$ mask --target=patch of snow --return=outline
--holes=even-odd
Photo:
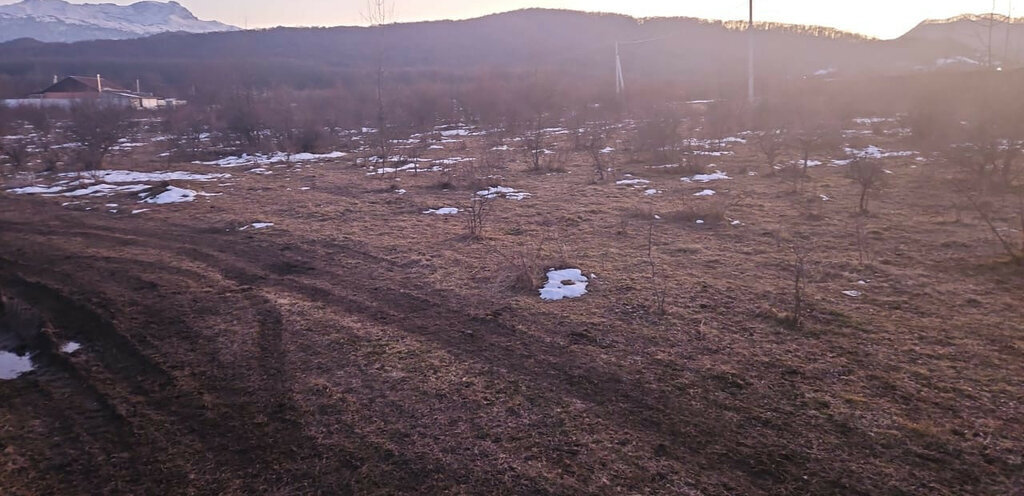
[[[651,182],[648,180],[637,178],[633,179],[626,179],[620,180],[616,182],[617,185],[638,186],[648,184]]]
[[[853,121],[860,125],[869,125],[879,123],[887,122],[892,120],[892,119],[881,117],[870,117],[866,118],[854,118]]]
[[[605,154],[614,152],[615,150],[615,149],[611,147],[607,147],[601,150],[600,149],[600,153],[605,153]]]
[[[648,189],[644,191],[644,195],[647,196],[652,196],[663,193],[662,192],[662,191],[655,189],[651,188],[653,189]]]
[[[144,184],[124,185],[99,184],[91,186],[62,194],[68,197],[91,196],[109,196],[119,192],[138,192],[150,187]]]
[[[579,269],[563,269],[561,270],[552,270],[547,273],[548,281],[540,291],[540,296],[542,300],[549,301],[557,301],[566,298],[577,298],[582,296],[587,293],[586,289],[589,281],[582,273]]]
[[[872,145],[862,149],[844,148],[847,154],[854,157],[859,158],[881,159],[895,157],[903,157],[916,155],[919,153],[912,151],[888,152],[876,146]],[[837,161],[833,161],[834,165]]]
[[[976,65],[980,65],[980,62],[970,58],[963,56],[954,56],[956,57],[945,58],[941,58],[936,60],[935,65],[941,67],[954,64]]]
[[[71,354],[80,349],[82,344],[72,341],[70,341],[63,344],[60,348],[60,352],[67,354]]]
[[[438,209],[430,209],[423,212],[424,214],[447,215],[453,215],[459,213],[459,209],[452,207],[443,207]]]
[[[264,165],[285,162],[303,162],[342,158],[348,154],[341,152],[332,152],[324,154],[300,153],[291,155],[282,152],[278,152],[269,155],[263,154],[243,154],[240,156],[230,156],[218,160],[207,162],[193,162],[202,165],[210,165],[224,167],[235,167],[245,165]]]
[[[500,196],[512,200],[522,200],[532,196],[530,193],[522,192],[509,187],[497,186],[476,192],[476,195],[491,199],[496,198]]]
[[[717,193],[713,190],[709,189],[705,189],[697,193],[693,194],[693,196],[713,196]]]
[[[843,291],[842,294],[843,294],[850,297],[854,297],[854,298],[862,296],[863,293],[859,291],[853,290],[849,290],[851,291]]]
[[[22,356],[17,354],[5,351],[0,351],[0,380],[9,380],[14,379],[25,373],[34,369],[31,359],[31,355],[26,355]]]
[[[30,186],[28,187],[17,188],[8,190],[6,191],[13,194],[34,194],[55,193],[61,191],[66,188],[60,186],[54,186],[50,187],[42,186]]]
[[[727,180],[732,178],[720,171],[717,171],[711,174],[698,174],[691,177],[681,178],[681,181],[686,182],[695,182],[706,183],[711,181],[720,180]]]
[[[266,222],[256,222],[240,228],[238,230],[257,229],[261,229],[268,228],[274,226],[274,223]]]
[[[140,202],[152,204],[165,204],[189,202],[194,201],[197,195],[197,191],[170,186],[167,189],[158,195],[147,198],[148,193],[142,193],[138,196],[145,198]]]
[[[131,213],[132,215],[142,213],[152,210],[147,208],[148,209],[140,209],[132,210]]]

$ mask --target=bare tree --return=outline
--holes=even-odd
[[[101,168],[104,160],[112,148],[122,139],[128,136],[135,125],[132,119],[132,109],[126,106],[98,101],[82,101],[72,106],[70,110],[70,119],[67,132],[81,145],[77,157],[83,170],[96,170]]]
[[[484,228],[484,223],[487,217],[489,210],[490,199],[479,196],[474,196],[466,209],[466,234],[471,239],[478,239],[482,237]]]
[[[30,157],[29,146],[29,140],[22,138],[9,138],[8,140],[0,139],[0,153],[13,168],[18,171],[23,170],[28,163]]]
[[[653,243],[655,221],[650,219],[649,223],[647,237],[647,260],[650,271],[651,287],[654,297],[654,309],[660,316],[666,313],[665,308],[667,296],[666,295],[666,290],[661,278],[659,277],[658,268],[654,255],[654,241]]]
[[[780,155],[785,147],[787,132],[783,129],[776,129],[769,131],[762,131],[757,133],[756,138],[759,149],[765,157],[769,172],[772,173]]]
[[[811,252],[810,246],[799,241],[794,240],[790,247],[793,257],[793,292],[792,311],[790,316],[789,323],[793,328],[798,329],[803,326],[803,319],[805,311],[806,288],[809,260]]]
[[[385,96],[385,33],[381,27],[392,22],[394,15],[394,2],[387,0],[367,0],[365,11],[362,16],[375,32],[376,67],[375,75],[376,113],[376,144],[383,168],[386,168],[392,148],[388,127]]]
[[[538,113],[534,119],[532,128],[527,134],[525,138],[527,145],[524,151],[527,155],[531,163],[532,170],[539,171],[543,169],[542,164],[542,157],[550,152],[544,148],[543,113]]]
[[[1021,238],[1018,244],[1004,234],[1003,230],[996,225],[995,206],[993,202],[980,201],[975,194],[967,192],[964,194],[968,201],[1000,243],[1004,250],[1014,263],[1018,265],[1024,265],[1024,186],[1018,186],[1015,191],[1017,216],[1018,216]]]
[[[606,145],[606,136],[603,129],[597,128],[588,133],[584,143],[587,152],[590,156],[592,160],[594,169],[594,179],[597,181],[605,181],[607,173],[606,167],[602,159]]]
[[[870,192],[880,186],[883,177],[884,171],[882,167],[878,162],[868,159],[857,159],[850,165],[849,172],[849,177],[857,183],[860,188],[859,199],[859,214],[866,214],[869,212],[868,207]]]

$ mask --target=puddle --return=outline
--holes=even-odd
[[[25,373],[34,369],[30,354],[20,355],[5,351],[0,351],[0,380],[11,380],[16,378]]]

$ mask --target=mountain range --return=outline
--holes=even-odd
[[[70,42],[99,39],[122,39],[135,38],[167,32],[180,32],[201,33],[236,30],[238,28],[217,22],[199,20],[187,9],[174,1],[169,2],[143,1],[124,6],[112,4],[74,4],[61,0],[24,0],[18,3],[0,6],[0,42],[21,38],[29,38],[46,42]]]
[[[0,94],[15,96],[33,91],[57,74],[102,74],[115,80],[132,81],[141,78],[148,86],[171,96],[192,93],[196,89],[234,86],[324,88],[365,79],[361,74],[375,69],[380,53],[396,78],[456,81],[467,75],[491,74],[498,79],[540,71],[577,81],[597,81],[603,86],[612,86],[615,43],[642,39],[650,42],[621,46],[622,64],[628,83],[680,83],[696,92],[701,87],[711,91],[743,83],[746,74],[747,36],[742,23],[683,18],[636,19],[625,15],[542,9],[527,9],[466,20],[405,23],[375,27],[291,28],[227,31],[231,27],[204,25],[217,33],[168,32],[135,39],[50,43],[21,39],[0,44]],[[896,40],[878,40],[823,27],[761,24],[756,29],[757,71],[762,82],[783,87],[798,78],[841,78],[980,68],[989,64],[1024,68],[1024,20],[995,16],[965,16],[939,21],[926,21]],[[168,9],[178,14],[153,16],[199,22],[178,5],[143,2],[129,6],[139,9]],[[157,29],[155,24],[135,24],[133,37]],[[29,0],[16,5],[59,5],[62,0]]]

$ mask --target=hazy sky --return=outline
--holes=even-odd
[[[898,37],[926,18],[945,18],[964,13],[986,13],[992,10],[993,0],[755,0],[755,14],[760,20],[829,26],[883,38]],[[639,17],[660,16],[687,16],[714,19],[741,19],[746,17],[748,0],[394,0],[396,21],[405,21],[468,18],[487,14],[529,7],[539,7],[622,13]],[[202,19],[214,19],[231,24],[250,27],[351,25],[363,23],[361,13],[366,9],[366,0],[178,0]],[[996,0],[996,11],[1006,15],[1012,0]],[[71,0],[75,3],[99,3],[100,0]],[[130,4],[131,0],[113,0],[113,4]],[[1024,1],[1018,1],[1017,7],[1024,13]],[[0,4],[15,3],[15,0],[0,0]]]

